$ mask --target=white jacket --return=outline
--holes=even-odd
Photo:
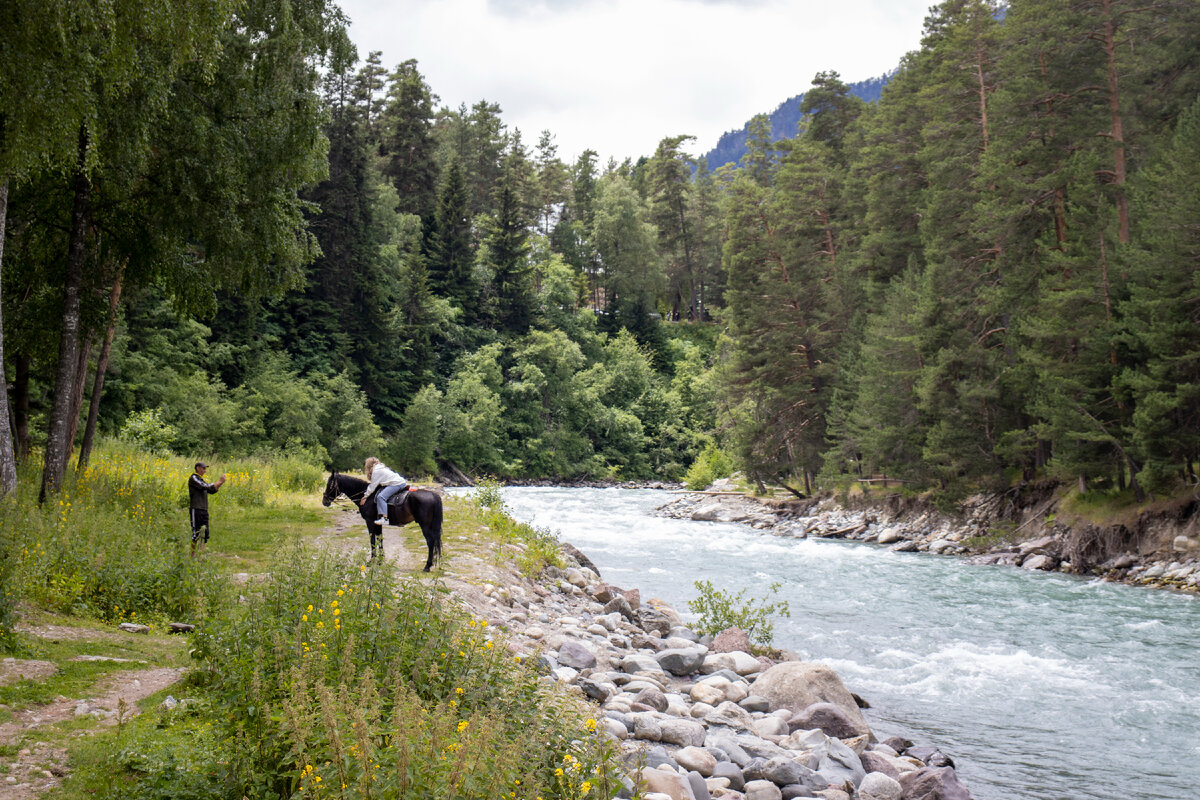
[[[375,464],[372,470],[371,481],[363,496],[367,497],[380,486],[401,485],[407,484],[406,479],[386,466],[381,462]]]

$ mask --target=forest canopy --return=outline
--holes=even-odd
[[[179,453],[234,455],[276,450],[326,467],[351,468],[372,452],[411,474],[462,473],[510,478],[675,479],[721,455],[759,484],[786,483],[796,492],[876,476],[953,493],[1042,477],[1106,488],[1162,492],[1196,480],[1200,429],[1200,8],[1190,0],[1078,2],[1074,0],[948,0],[931,9],[921,40],[872,103],[853,96],[836,71],[820,72],[803,96],[793,137],[777,141],[764,114],[747,127],[745,157],[714,171],[687,153],[695,139],[675,132],[642,158],[601,164],[592,149],[564,160],[549,130],[529,142],[505,123],[498,98],[445,108],[413,59],[387,67],[377,52],[358,58],[336,5],[275,0],[92,4],[16,0],[0,13],[0,246],[6,434],[0,437],[0,479],[11,488],[13,458],[44,458],[43,492],[54,492],[76,448],[84,465],[96,432]]]

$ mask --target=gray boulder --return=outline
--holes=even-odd
[[[864,769],[869,773],[878,773],[883,774],[895,780],[899,780],[900,772],[886,755],[872,751],[867,751],[860,755],[860,760]]]
[[[659,712],[666,712],[668,705],[668,701],[664,693],[656,688],[651,687],[647,687],[638,692],[633,701],[635,704],[639,703],[649,707]]]
[[[770,709],[770,705],[767,699],[758,695],[750,695],[737,702],[741,707],[750,712],[768,712]]]
[[[721,725],[738,729],[750,729],[754,721],[749,712],[729,701],[723,701],[711,712],[704,716],[705,721],[711,725]]]
[[[899,781],[903,791],[902,800],[971,800],[971,796],[966,786],[958,778],[953,767],[926,767],[902,775]]]
[[[735,791],[740,791],[744,788],[745,780],[742,770],[736,764],[727,761],[717,763],[713,770],[711,777],[720,778],[726,778],[729,782],[729,788]]]
[[[756,759],[743,769],[743,774],[747,780],[768,780],[779,786],[801,783],[807,772],[812,772],[786,756],[778,756],[770,759]]]
[[[759,675],[751,686],[751,693],[766,697],[772,710],[785,708],[799,714],[815,703],[830,703],[836,706],[864,733],[869,731],[866,721],[851,694],[834,671],[822,664],[798,661],[789,661],[774,666]]]
[[[819,729],[828,736],[843,739],[869,734],[869,730],[864,721],[860,723],[853,720],[837,705],[827,702],[813,703],[799,713],[792,716],[788,723],[789,731]]]
[[[711,800],[711,795],[707,785],[703,776],[694,770],[687,773],[686,778],[689,784],[693,794],[694,800]]]
[[[660,652],[656,655],[656,659],[663,670],[674,675],[681,676],[688,675],[698,670],[705,657],[705,652],[701,649],[668,649]]]
[[[621,671],[632,674],[645,673],[652,675],[661,675],[665,677],[665,674],[655,658],[649,656],[637,653],[632,653],[625,656],[621,662]]]
[[[661,742],[678,745],[682,747],[693,746],[703,746],[706,736],[706,728],[701,722],[685,719],[667,719],[660,722]]]
[[[579,670],[594,668],[597,662],[596,654],[580,643],[573,641],[566,641],[559,647],[557,660],[560,665]]]

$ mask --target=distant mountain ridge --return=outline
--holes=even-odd
[[[737,164],[746,152],[749,121],[740,130],[728,131],[721,136],[714,148],[702,156],[705,160],[709,170],[714,170],[723,165],[732,162]],[[772,141],[796,137],[801,118],[800,107],[805,95],[801,93],[784,101],[769,115]],[[849,85],[851,94],[867,102],[872,102],[879,99],[883,89],[895,71],[884,75],[855,83]]]

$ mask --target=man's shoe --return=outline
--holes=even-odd
[[[381,516],[375,520],[374,524],[380,525],[384,525],[388,524],[388,518]]]

